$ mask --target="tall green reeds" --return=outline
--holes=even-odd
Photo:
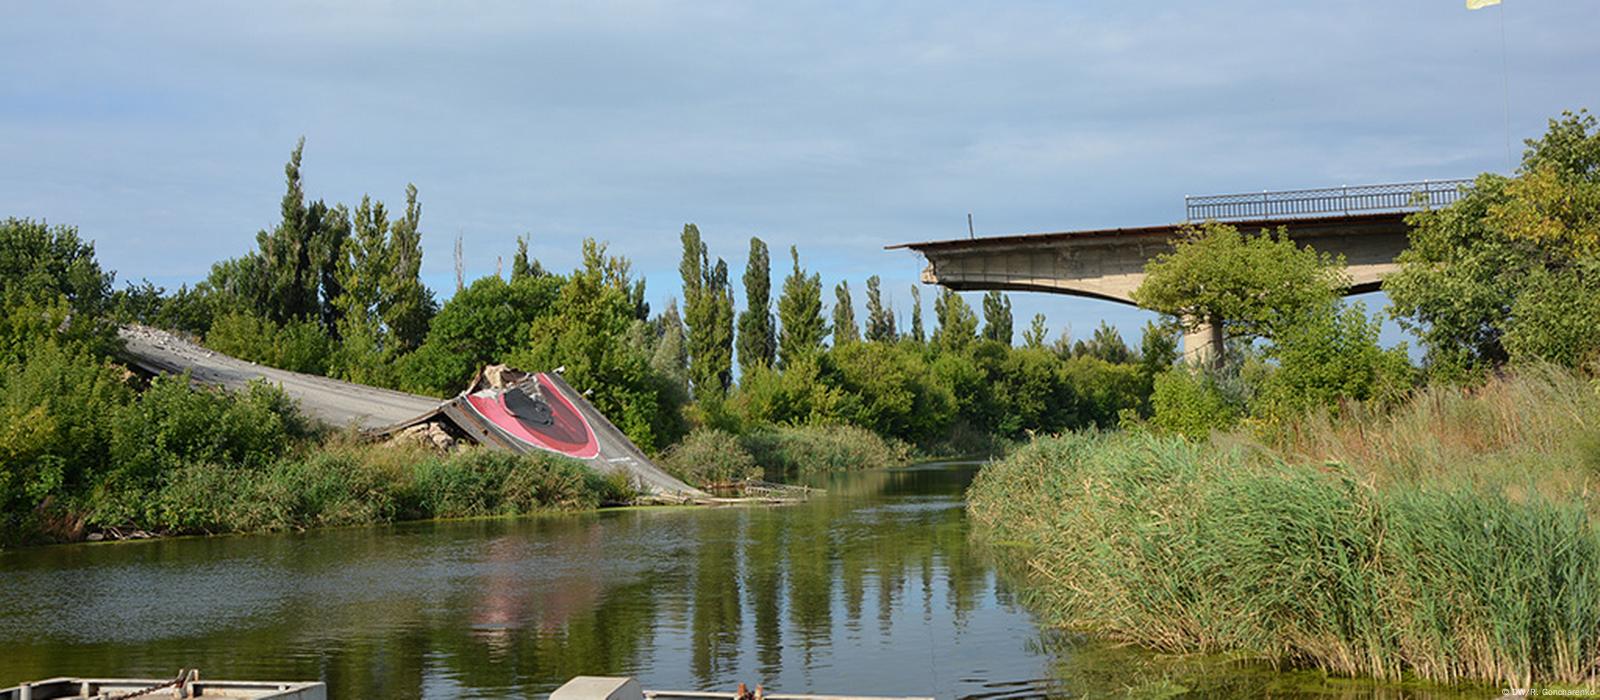
[[[419,446],[347,444],[332,444],[308,455],[282,458],[253,469],[199,461],[164,472],[157,488],[101,494],[103,500],[123,503],[115,518],[103,514],[91,525],[103,529],[138,529],[171,533],[208,533],[295,529],[419,519],[521,514],[550,509],[585,509],[633,498],[625,483],[604,478],[577,461],[545,455],[518,455],[467,447],[444,456]]]
[[[1090,634],[1173,652],[1241,652],[1340,674],[1445,681],[1494,681],[1518,687],[1539,683],[1596,684],[1600,679],[1600,529],[1585,487],[1594,469],[1570,458],[1581,453],[1595,417],[1593,387],[1577,377],[1547,374],[1503,379],[1475,390],[1436,390],[1389,414],[1349,418],[1300,431],[1281,454],[1242,439],[1203,445],[1151,434],[1071,435],[1038,440],[982,471],[969,492],[969,511],[992,540],[1023,545],[1033,601],[1049,622]]]

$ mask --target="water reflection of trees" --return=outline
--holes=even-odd
[[[0,662],[0,674],[20,679],[65,673],[166,675],[179,666],[199,666],[211,677],[322,678],[336,697],[415,697],[450,694],[500,696],[544,693],[578,674],[626,674],[679,668],[703,688],[776,678],[790,667],[810,669],[845,643],[836,637],[840,625],[855,635],[891,637],[897,610],[908,606],[916,616],[937,596],[959,622],[993,591],[988,566],[969,550],[959,495],[965,475],[915,471],[854,474],[828,482],[829,496],[796,507],[685,511],[644,511],[512,521],[494,520],[284,536],[181,542],[146,550],[182,567],[215,557],[261,562],[276,580],[242,584],[280,587],[274,607],[239,619],[217,619],[183,636],[91,644],[44,639],[11,648]],[[687,655],[674,659],[674,650],[678,639],[687,640]],[[926,644],[927,633],[919,628],[907,644]]]

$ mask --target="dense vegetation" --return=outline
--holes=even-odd
[[[648,453],[659,454],[691,481],[708,483],[758,472],[780,479],[819,469],[896,465],[919,453],[985,452],[1030,433],[1106,426],[1148,411],[1155,378],[1177,357],[1171,332],[1151,326],[1137,351],[1104,325],[1086,341],[1046,344],[1039,318],[1022,348],[1012,347],[1011,303],[997,292],[983,299],[983,322],[963,298],[947,291],[935,298],[935,324],[925,337],[919,292],[904,336],[876,278],[866,279],[866,312],[858,328],[850,284],[838,282],[829,309],[820,275],[804,270],[797,248],[775,304],[767,244],[752,238],[743,281],[745,308],[736,311],[727,262],[713,256],[693,223],[682,229],[682,299],[653,314],[630,263],[594,240],[582,241],[582,265],[567,274],[551,272],[528,254],[528,238],[519,238],[508,278],[490,276],[465,284],[443,303],[420,281],[422,208],[417,189],[409,186],[397,211],[368,196],[352,207],[311,198],[304,185],[301,142],[287,162],[279,221],[257,233],[253,250],[214,265],[205,280],[170,292],[146,282],[118,289],[74,228],[9,218],[0,228],[0,543],[128,530],[214,531],[515,510],[538,504],[581,504],[612,496],[602,483],[558,493],[481,495],[472,474],[486,469],[560,477],[566,467],[533,459],[520,466],[481,456],[422,461],[402,470],[400,458],[372,456],[304,421],[281,393],[264,386],[234,395],[195,388],[177,377],[145,384],[118,364],[117,325],[135,321],[183,332],[221,352],[276,367],[443,397],[460,390],[482,365],[499,362],[536,369],[564,367],[566,378]],[[450,500],[488,505],[437,508],[415,498],[415,487],[440,470],[461,472],[445,480],[475,494]],[[320,505],[273,506],[292,495]],[[174,501],[208,492],[205,505]]]
[[[1036,606],[1056,625],[1171,652],[1243,652],[1279,662],[1315,665],[1330,672],[1396,679],[1412,675],[1436,681],[1481,680],[1528,688],[1532,682],[1595,683],[1600,645],[1600,526],[1591,496],[1600,462],[1600,393],[1593,382],[1556,370],[1496,379],[1481,388],[1429,390],[1395,411],[1306,423],[1290,440],[1262,444],[1248,431],[1199,442],[1142,431],[1039,439],[981,472],[969,495],[971,511],[991,538],[1026,545]]]
[[[1169,324],[1194,329],[1202,319],[1220,329],[1224,346],[1208,364],[1171,368],[1154,378],[1151,418],[1117,434],[1084,433],[1039,439],[985,470],[969,494],[970,512],[992,539],[1021,545],[1037,609],[1061,626],[1169,651],[1243,654],[1345,674],[1497,682],[1511,686],[1600,683],[1600,513],[1593,496],[1600,465],[1600,193],[1600,132],[1593,117],[1567,114],[1530,146],[1515,177],[1484,175],[1452,206],[1411,216],[1411,246],[1387,283],[1395,317],[1416,333],[1426,354],[1422,368],[1411,367],[1405,349],[1380,349],[1377,324],[1360,305],[1339,302],[1343,262],[1298,248],[1272,232],[1247,237],[1226,226],[1208,225],[1151,265],[1138,299],[1170,316]]]

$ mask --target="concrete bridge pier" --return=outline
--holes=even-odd
[[[1182,358],[1191,365],[1204,365],[1214,362],[1224,341],[1220,326],[1212,324],[1201,324],[1193,332],[1185,333],[1182,338]]]

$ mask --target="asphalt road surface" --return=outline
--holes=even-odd
[[[121,329],[126,359],[144,370],[155,373],[188,373],[194,381],[234,390],[243,389],[252,381],[263,380],[282,387],[286,394],[298,401],[303,412],[333,426],[372,429],[388,426],[430,412],[442,402],[436,398],[410,394],[277,369],[238,359],[205,348],[169,332],[145,326],[133,325]]]

